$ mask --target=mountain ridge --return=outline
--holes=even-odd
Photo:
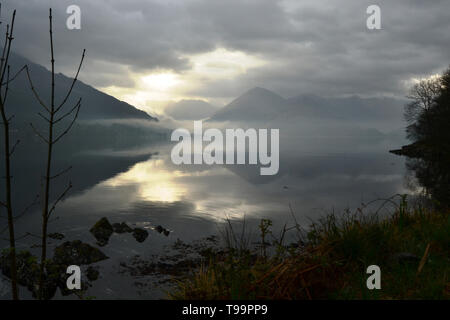
[[[309,118],[336,120],[337,121],[387,121],[402,122],[404,100],[386,97],[378,98],[366,98],[356,95],[345,97],[326,98],[311,94],[304,94],[285,99],[279,95],[267,89],[259,87],[256,87],[249,90],[219,110],[209,118],[209,121],[268,121],[276,119]]]
[[[281,106],[287,106],[287,100],[275,93],[267,89],[259,87],[254,87],[232,101],[214,114],[209,120],[211,121],[244,120],[270,120],[273,116],[275,109]]]
[[[79,80],[75,84],[71,96],[67,102],[67,106],[74,105],[79,98],[82,98],[82,103],[79,115],[79,120],[116,119],[142,119],[152,121],[158,121],[158,119],[141,110],[127,103],[105,93]],[[25,72],[23,72],[10,84],[10,90],[8,106],[21,106],[15,108],[14,113],[21,118],[28,118],[38,112],[40,107],[33,95]],[[10,58],[11,69],[13,74],[27,64],[30,71],[30,75],[36,90],[40,95],[44,102],[48,99],[50,88],[51,73],[47,68],[28,59],[16,53],[12,52]],[[56,91],[55,98],[57,102],[62,101],[73,80],[74,79],[61,73],[55,73],[55,81]]]
[[[213,114],[219,109],[206,101],[195,99],[182,99],[182,100],[172,103],[164,109],[164,113],[169,116],[173,119],[178,120],[199,120],[207,118]]]

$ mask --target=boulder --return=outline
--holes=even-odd
[[[17,278],[18,284],[19,284],[27,288],[31,291],[34,298],[38,298],[38,287],[40,271],[40,267],[36,257],[32,255],[29,251],[22,251],[16,254]],[[53,297],[60,282],[60,277],[64,270],[55,266],[49,259],[45,265],[44,273],[43,290],[42,298],[45,300],[50,299]],[[5,252],[0,258],[0,268],[3,274],[9,278],[11,277],[11,266],[9,253]]]
[[[78,265],[89,264],[104,260],[108,258],[103,252],[96,248],[88,244],[84,243],[79,240],[65,242],[61,245],[55,248],[54,253],[54,257],[53,259],[56,264],[67,265]]]
[[[155,231],[158,231],[156,232],[161,233],[165,235],[166,236],[168,236],[170,233],[171,232],[160,225],[159,224],[156,228],[155,226]]]
[[[90,231],[94,236],[97,240],[97,244],[100,246],[105,246],[108,242],[110,237],[114,231],[112,226],[106,217],[102,217],[90,230]]]
[[[28,251],[22,251],[16,254],[17,280],[19,284],[28,287],[32,287],[36,278],[37,280],[39,276],[39,265],[37,262],[37,258]],[[3,274],[9,278],[10,278],[11,274],[11,264],[9,251],[5,250],[0,258],[0,268]]]
[[[140,243],[145,241],[145,240],[148,236],[148,231],[141,228],[135,228],[132,234],[136,241],[140,242]]]
[[[58,287],[59,287],[62,295],[69,295],[76,291],[67,289],[66,282],[69,275],[66,272],[68,266],[74,264],[76,265],[87,264],[103,260],[109,258],[100,251],[100,250],[78,240],[79,241],[66,242],[55,248],[54,254],[54,258],[46,260],[44,269],[43,300],[51,299],[55,294]],[[18,283],[31,291],[34,298],[38,298],[38,288],[40,272],[40,265],[37,261],[37,258],[28,251],[22,251],[16,254],[17,275]],[[9,251],[5,250],[0,257],[0,270],[6,276],[10,278],[11,274],[11,264]],[[88,267],[87,274],[88,279],[92,281],[98,279],[98,271],[93,268],[90,271]],[[82,281],[82,290],[87,289],[87,284]]]
[[[86,271],[86,277],[87,277],[89,281],[93,281],[97,280],[99,276],[99,272],[98,269],[91,266],[89,266]]]

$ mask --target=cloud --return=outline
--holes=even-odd
[[[99,88],[114,86],[122,89],[115,92],[121,92],[128,88],[127,94],[140,85],[137,81],[140,77],[156,72],[175,73],[185,82],[184,86],[177,86],[177,92],[187,98],[208,99],[214,103],[225,103],[253,86],[266,87],[288,97],[303,93],[313,93],[327,96],[352,94],[404,96],[408,80],[440,72],[450,64],[450,1],[423,2],[418,0],[378,1],[381,10],[382,30],[366,30],[366,8],[373,2],[366,0],[317,1],[273,0],[237,1],[185,0],[181,1],[111,0],[66,0],[52,1],[8,0],[3,2],[4,10],[18,9],[14,48],[29,59],[48,66],[48,7],[53,7],[57,64],[58,71],[71,75],[83,48],[87,49],[86,63],[81,79]],[[194,73],[196,65],[192,57],[207,55],[218,51],[239,52],[248,57],[266,62],[226,77],[199,76]],[[65,23],[67,5],[78,4],[82,11],[82,29],[75,31],[66,30]],[[2,12],[2,18],[7,17],[7,12]],[[224,57],[223,65],[230,62]]]

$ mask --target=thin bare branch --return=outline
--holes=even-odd
[[[15,75],[8,80],[8,78],[6,82],[2,83],[2,86],[12,82],[17,78],[20,74],[21,73],[29,67],[26,65],[24,65]]]
[[[79,99],[73,108],[65,114],[53,122],[55,124],[62,120],[63,119],[71,114],[75,109],[80,107],[82,98],[79,98]]]
[[[8,38],[7,36],[8,41],[6,57],[4,61],[3,60],[4,63],[2,72],[0,80],[0,83],[3,83],[3,81],[5,74],[7,68],[4,68],[5,65],[7,67],[10,54],[12,40],[14,39],[13,37],[14,21],[15,23],[16,10],[14,10],[13,13],[13,15],[11,23],[11,28]]]
[[[50,122],[50,120],[39,112],[38,115],[48,122],[49,124]]]
[[[69,167],[63,170],[57,174],[53,176],[50,177],[50,179],[54,179],[64,174],[72,169],[72,166],[69,166]]]
[[[49,14],[49,19],[50,27],[49,31],[50,35],[50,39],[51,59],[51,107],[50,107],[52,114],[54,114],[54,110],[55,90],[55,81],[54,77],[55,73],[55,62],[54,53],[53,38],[52,17],[52,10],[50,7]]]
[[[10,67],[8,64],[7,69],[7,81],[6,85],[5,92],[3,99],[3,105],[7,104],[6,103],[7,98],[9,89],[9,85],[10,71]]]
[[[53,219],[49,219],[48,222],[49,223],[53,222],[60,219],[60,217],[58,216],[54,217]]]
[[[18,139],[11,149],[10,154],[9,152],[9,156],[12,156],[18,144],[20,143],[20,139]]]
[[[50,142],[40,134],[38,130],[34,127],[32,123],[30,123],[31,128],[32,128],[36,135],[38,135],[42,140],[48,144]]]
[[[29,236],[31,235],[27,232],[27,233],[19,237],[16,237],[16,241],[22,240],[28,237]]]
[[[56,108],[55,113],[57,113],[64,105],[67,101],[69,97],[78,78],[79,73],[85,56],[85,49],[83,49],[82,57],[81,58],[76,74],[68,91],[67,94],[60,105]]]
[[[29,236],[30,236],[41,239],[41,236],[33,234],[29,232],[26,232],[25,234],[17,238],[17,240],[21,240]]]
[[[54,144],[58,142],[61,138],[69,132],[76,120],[78,116],[81,105],[78,105],[75,115],[70,124],[63,133],[60,134],[56,139],[52,141],[52,144]]]
[[[35,88],[31,79],[31,77],[29,71],[28,66],[25,66],[25,68],[31,89],[36,99],[43,108],[45,108],[46,111],[50,113],[50,110],[41,99],[39,95],[35,89]]]
[[[0,60],[0,73],[2,73],[4,65],[6,59],[5,58],[6,53],[7,45],[9,34],[9,25],[7,25],[7,28],[5,38],[5,43],[3,47],[2,54],[2,56]]]
[[[36,196],[31,204],[28,205],[21,213],[14,217],[15,222],[16,221],[20,218],[31,209],[34,205],[38,204],[39,196],[40,195],[36,195]]]
[[[72,187],[72,183],[70,181],[69,184],[67,188],[64,191],[58,198],[55,202],[52,207],[49,211],[47,215],[47,218],[49,218],[51,214],[55,209],[58,203],[64,198],[67,193]]]
[[[35,237],[40,239],[43,238],[39,235],[36,235],[29,232],[25,233],[30,236]]]

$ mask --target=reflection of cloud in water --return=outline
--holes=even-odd
[[[169,164],[170,159],[166,156],[166,159],[158,158],[139,163],[130,168],[127,172],[118,175],[101,183],[98,187],[108,188],[110,192],[122,192],[122,188],[128,189],[131,185],[135,190],[134,198],[130,201],[145,201],[162,204],[181,201],[192,202],[195,210],[190,214],[206,217],[215,220],[222,220],[226,216],[234,218],[239,218],[246,214],[259,211],[260,205],[249,203],[243,199],[239,199],[233,182],[236,178],[233,173],[223,167],[215,166],[200,169],[194,167],[193,170],[174,170]]]
[[[163,225],[165,217],[185,219],[205,219],[211,221],[223,221],[225,217],[236,218],[246,217],[250,219],[269,218],[276,220],[290,220],[288,205],[291,204],[301,220],[305,221],[307,217],[315,218],[318,209],[322,213],[333,208],[337,210],[358,206],[363,202],[405,191],[402,185],[403,179],[403,165],[402,160],[389,154],[383,150],[370,153],[311,154],[294,148],[295,152],[283,153],[279,156],[282,160],[279,174],[269,179],[258,174],[258,167],[242,165],[230,166],[187,165],[175,166],[170,159],[170,148],[168,147],[149,159],[135,164],[125,172],[117,174],[79,195],[66,200],[65,206],[84,207],[86,212],[108,212],[108,215],[114,214],[147,217],[153,217],[158,211],[161,215],[158,219]]]

